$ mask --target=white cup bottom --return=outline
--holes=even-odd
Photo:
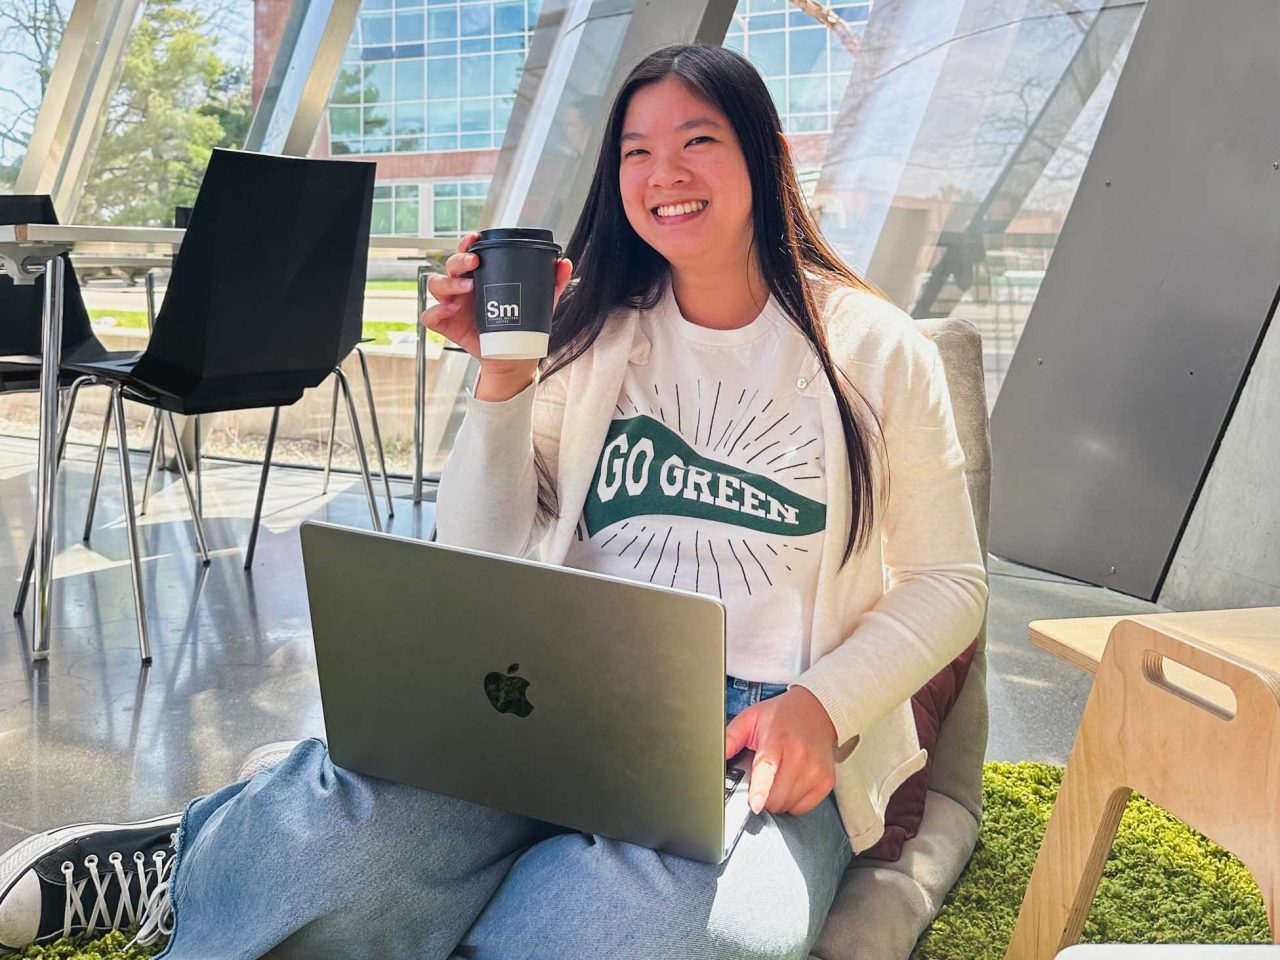
[[[481,358],[486,359],[540,359],[548,356],[549,334],[535,331],[502,331],[479,334]]]

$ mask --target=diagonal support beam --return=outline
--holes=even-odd
[[[304,157],[309,151],[323,117],[344,50],[351,36],[361,0],[293,0],[288,19],[261,98],[254,113],[245,146],[250,151]]]
[[[83,186],[105,124],[107,109],[118,85],[132,28],[141,6],[141,0],[76,0],[65,28],[58,54],[13,192],[21,194],[50,194],[62,222],[73,221],[82,192]]]

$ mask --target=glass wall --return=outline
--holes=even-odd
[[[825,232],[845,258],[901,306],[918,318],[956,316],[972,320],[983,334],[989,402],[994,403],[1117,82],[1143,7],[1139,2],[1092,8],[1065,7],[1054,0],[873,0],[857,45],[828,45],[834,77],[836,61],[848,68],[850,79],[825,144],[813,200]],[[788,86],[786,107],[796,106]]]
[[[1049,0],[865,0],[827,5],[810,0],[740,0],[724,44],[745,54],[762,73],[779,109],[805,190],[829,238],[848,261],[916,317],[959,316],[975,321],[984,336],[989,396],[993,402],[1037,292],[1127,54],[1143,5],[1136,1],[1086,9]],[[363,0],[312,155],[370,159],[379,164],[372,227],[375,234],[455,237],[478,227],[542,0]],[[145,0],[74,219],[87,223],[169,224],[176,205],[192,202],[210,149],[243,144],[253,107],[253,77],[269,68],[288,5],[255,8],[251,0]],[[364,313],[374,387],[392,471],[409,470],[417,263],[371,261]],[[15,177],[72,0],[42,0],[39,23],[0,3],[0,188]],[[98,333],[115,349],[145,344],[146,318],[140,271],[86,262],[79,268]],[[330,419],[327,389],[309,394],[282,426],[281,460],[320,462]],[[246,415],[209,418],[207,450],[255,457],[267,420]],[[34,425],[8,400],[0,429],[30,433]],[[456,391],[459,376],[432,378],[430,389]],[[339,465],[356,463],[340,428]],[[601,77],[612,68],[611,51],[599,51]],[[582,123],[565,138],[590,138],[591,126]],[[446,364],[434,343],[432,364]]]
[[[500,148],[541,0],[425,0],[369,0],[365,0],[333,91],[329,113],[329,146],[332,154],[410,153]]]

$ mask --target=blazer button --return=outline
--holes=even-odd
[[[797,384],[797,388],[803,390],[807,386],[808,380],[802,377],[798,379]]]

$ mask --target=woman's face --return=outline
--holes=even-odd
[[[627,219],[639,236],[676,267],[721,264],[746,255],[750,248],[752,192],[744,155],[729,120],[717,108],[696,97],[680,79],[669,77],[635,91],[626,110],[621,138],[619,186]]]

